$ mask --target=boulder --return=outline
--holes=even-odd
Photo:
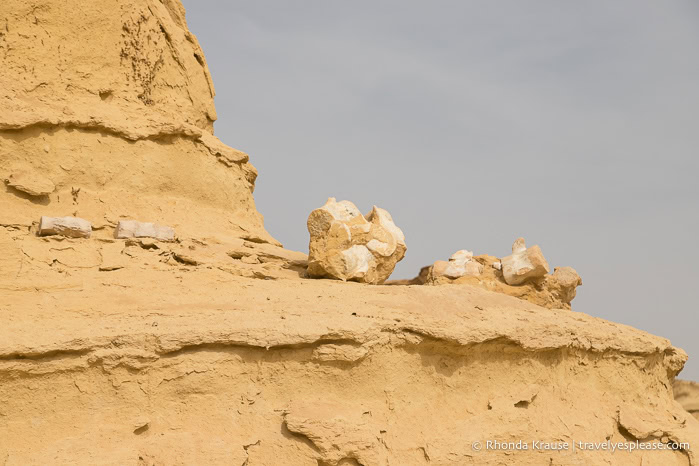
[[[407,249],[403,233],[394,223],[390,214],[385,210],[375,206],[367,216],[363,216],[351,201],[343,201],[337,202],[335,198],[330,198],[324,206],[313,211],[309,216],[307,225],[310,236],[307,276],[318,278],[330,278],[376,284],[382,283],[390,276],[396,265],[404,256]]]
[[[55,189],[55,185],[51,180],[31,171],[19,171],[10,175],[5,181],[7,185],[17,190],[35,197],[50,195]]]
[[[553,295],[557,299],[563,303],[568,304],[576,297],[576,288],[582,284],[582,280],[574,268],[570,267],[556,267],[553,274],[546,277],[546,287]]]
[[[153,238],[162,241],[174,241],[175,237],[175,230],[166,226],[161,226],[154,223],[139,222],[132,220],[119,221],[119,222],[115,231],[115,237],[118,239],[137,238]]]
[[[440,277],[445,277],[451,279],[456,279],[465,276],[477,276],[481,274],[483,270],[483,265],[473,260],[473,252],[465,250],[460,250],[453,254],[448,261],[437,261],[433,264],[431,272],[430,280],[435,280]]]
[[[92,226],[90,222],[84,219],[73,217],[50,217],[42,216],[40,221],[39,230],[39,235],[43,236],[58,235],[73,238],[88,238],[91,236]]]
[[[540,249],[537,245],[527,248],[523,238],[518,238],[513,245],[511,255],[502,258],[501,263],[502,271],[505,282],[509,285],[519,285],[529,281],[533,281],[542,278],[549,273],[549,266]]]

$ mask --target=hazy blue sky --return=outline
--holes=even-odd
[[[204,48],[217,91],[217,135],[227,144],[247,152],[260,172],[255,197],[269,231],[288,248],[307,251],[306,216],[331,196],[352,201],[365,213],[375,204],[388,210],[406,235],[408,251],[392,278],[413,277],[421,267],[461,249],[501,256],[508,254],[514,238],[524,235],[529,245],[539,244],[551,266],[574,266],[585,282],[573,304],[575,310],[630,325],[667,337],[693,356],[680,377],[699,380],[699,334],[697,296],[699,274],[699,3],[693,0],[541,1],[364,1],[246,1],[184,0],[190,27]]]

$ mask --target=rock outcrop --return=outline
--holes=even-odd
[[[676,380],[673,387],[675,400],[687,411],[699,420],[699,383],[690,381],[680,380]]]
[[[6,183],[9,187],[34,197],[46,196],[50,194],[55,190],[55,186],[52,181],[39,175],[36,173],[19,171],[18,173],[11,173],[6,180]]]
[[[330,198],[324,206],[310,213],[307,224],[310,235],[308,267],[308,276],[313,277],[357,281],[362,283],[381,284],[390,276],[396,265],[404,256],[407,250],[403,233],[394,223],[390,214],[383,209],[374,206],[371,212],[365,217],[359,211],[354,204],[349,201],[337,202],[335,198]]]
[[[255,237],[272,244],[278,244],[263,228],[262,216],[256,210],[252,194],[257,173],[246,154],[226,146],[212,134],[215,119],[214,89],[206,61],[195,36],[188,30],[182,5],[178,0],[119,0],[90,4],[77,0],[2,0],[0,8],[0,180],[9,180],[0,194],[0,224],[29,228],[42,216],[72,216],[84,218],[94,224],[96,237],[111,238],[119,220],[137,218],[174,226],[182,237],[221,235],[239,237]]]
[[[513,287],[505,282],[499,258],[460,251],[435,275],[433,267],[421,271],[418,282],[472,283],[479,286],[365,286],[384,281],[405,253],[405,240],[387,212],[376,207],[364,218],[351,203],[331,201],[309,217],[311,256],[282,248],[264,229],[251,195],[256,173],[246,154],[227,147],[213,136],[213,88],[203,56],[178,0],[114,0],[106,3],[71,0],[3,0],[0,9],[0,180],[8,179],[0,203],[0,465],[189,465],[294,466],[615,464],[696,465],[699,423],[674,400],[671,387],[688,356],[663,338],[580,313],[546,309],[572,298],[580,277],[568,267]],[[666,448],[656,451],[612,451],[597,449],[487,449],[487,443],[655,442]],[[67,215],[84,220],[74,225],[91,235],[63,235],[75,220],[37,219]],[[349,282],[306,279],[306,274],[341,277]],[[157,225],[128,224],[127,219],[147,220]]]
[[[68,275],[44,266],[38,282],[36,267],[0,281],[0,311],[5,318],[0,333],[0,458],[6,466],[45,464],[246,464],[250,466],[330,464],[473,465],[607,464],[636,466],[640,464],[687,465],[697,461],[695,451],[600,451],[474,450],[473,442],[605,442],[648,441],[695,445],[699,440],[699,422],[672,400],[671,382],[687,356],[664,339],[580,313],[544,309],[530,303],[473,287],[443,286],[390,287],[284,277],[272,280],[237,277],[206,262],[199,249],[183,245],[201,265],[156,262],[164,250],[113,242],[129,250],[125,268],[109,272],[71,267]],[[147,266],[136,260],[139,253],[151,258]],[[65,239],[52,247],[75,247]],[[31,236],[17,243],[44,241]],[[284,253],[278,248],[262,258]]]
[[[501,259],[488,255],[473,256],[472,251],[462,250],[454,253],[448,261],[436,261],[433,265],[422,268],[418,277],[410,280],[395,280],[386,283],[392,285],[423,285],[468,284],[523,299],[544,307],[559,309],[571,309],[570,303],[576,297],[576,288],[582,284],[582,280],[573,267],[556,267],[553,274],[548,274],[549,267],[538,245],[527,249],[523,238],[518,238],[512,246],[513,254]]]

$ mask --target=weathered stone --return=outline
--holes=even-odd
[[[252,254],[250,255],[246,255],[241,258],[241,262],[248,264],[258,264],[260,263],[259,259],[257,255]]]
[[[73,0],[0,0],[0,184],[0,209],[4,222],[11,216],[26,225],[51,212],[27,207],[28,199],[40,205],[49,203],[71,205],[71,188],[81,188],[78,215],[92,220],[95,231],[107,217],[152,221],[171,226],[188,237],[213,236],[222,232],[279,245],[266,231],[252,195],[257,172],[246,154],[227,146],[214,135],[213,126],[217,118],[213,84],[206,59],[195,35],[190,32],[180,0],[147,1],[113,0],[88,9]],[[24,21],[35,8],[48,13],[41,18]],[[26,179],[27,174],[40,179],[41,183]],[[10,186],[4,185],[11,173]],[[15,13],[19,21],[12,26]]]
[[[393,285],[464,285],[477,286],[491,291],[505,294],[519,298],[547,308],[556,309],[571,309],[570,303],[576,297],[576,287],[582,284],[581,278],[573,268],[569,267],[556,268],[553,275],[545,275],[541,278],[515,285],[511,285],[506,282],[502,270],[502,264],[497,257],[485,254],[473,257],[471,252],[463,250],[452,255],[449,261],[436,261],[432,266],[424,267],[421,271],[420,276],[410,280],[398,280],[387,283]],[[514,248],[520,254],[527,254],[527,248],[521,249],[522,242],[518,241]]]
[[[0,226],[0,281],[14,279],[21,270],[23,262],[23,254],[18,242],[15,241],[6,228]]]
[[[549,273],[549,267],[538,245],[527,248],[523,238],[519,238],[515,242],[512,249],[514,253],[509,256],[504,257],[501,261],[503,274],[505,282],[510,285],[519,285],[531,280],[535,280],[543,277]]]
[[[406,247],[403,233],[394,223],[389,213],[383,209],[374,206],[371,212],[364,218],[354,204],[348,201],[337,202],[334,198],[330,198],[324,206],[310,213],[307,224],[310,235],[308,271],[308,276],[318,278],[325,277],[376,284],[382,283],[390,276],[396,265],[405,255]]]
[[[437,261],[433,264],[429,279],[433,281],[441,277],[445,277],[451,279],[456,279],[465,276],[477,276],[481,274],[483,270],[483,265],[473,260],[473,252],[465,250],[460,250],[453,254],[448,261]]]
[[[53,182],[47,178],[32,171],[25,170],[13,173],[5,180],[7,185],[17,190],[36,197],[49,195],[51,193],[55,190],[55,186]]]
[[[124,220],[119,222],[115,231],[115,236],[117,239],[136,238],[154,238],[161,241],[173,241],[175,238],[175,232],[172,228],[151,223],[140,222],[132,220]]]
[[[565,304],[569,304],[576,297],[576,288],[582,284],[582,279],[572,267],[556,267],[553,274],[546,279],[546,288],[558,299]]]
[[[685,380],[675,380],[673,387],[675,400],[689,413],[699,420],[699,383]]]
[[[71,217],[50,217],[42,216],[40,221],[39,230],[39,235],[44,236],[57,235],[74,238],[88,238],[91,236],[92,226],[90,222],[81,218]]]

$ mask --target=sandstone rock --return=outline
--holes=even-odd
[[[426,267],[421,270],[424,279],[417,277],[412,280],[397,280],[386,283],[393,285],[412,285],[416,284],[439,285],[471,285],[518,298],[551,309],[571,309],[570,303],[576,295],[576,287],[582,284],[582,280],[574,269],[570,267],[556,268],[553,275],[545,275],[542,279],[528,281],[517,285],[510,285],[505,281],[502,271],[502,264],[497,257],[485,254],[473,257],[469,251],[460,251],[451,256],[450,261],[437,261],[431,266]],[[514,249],[520,251],[516,254],[526,254],[527,249],[522,250],[520,241]]]
[[[389,462],[386,456],[386,449],[381,443],[377,434],[380,428],[369,424],[366,419],[362,419],[361,412],[352,411],[352,405],[346,406],[335,403],[317,403],[309,404],[300,403],[287,411],[284,416],[285,427],[291,432],[306,438],[312,443],[319,453],[318,464],[337,465],[365,465],[388,466]]]
[[[540,279],[549,273],[549,267],[539,247],[535,245],[527,249],[523,238],[519,238],[515,242],[512,249],[514,254],[505,257],[501,260],[503,276],[506,283],[510,285],[519,285],[531,280]]]
[[[0,13],[0,181],[12,175],[10,184],[32,196],[51,194],[51,205],[70,213],[79,202],[81,217],[94,219],[95,227],[106,217],[158,220],[162,225],[177,225],[177,234],[193,237],[215,234],[237,235],[246,234],[272,244],[278,244],[265,230],[262,216],[257,212],[252,195],[256,174],[247,154],[228,147],[213,134],[213,123],[217,119],[214,87],[205,57],[196,37],[189,30],[180,0],[114,0],[89,9],[80,0],[1,0]],[[16,192],[4,189],[0,191],[0,209],[4,218],[17,217],[26,224],[47,214],[40,202],[30,205]],[[78,202],[71,195],[71,187],[81,188]]]
[[[453,254],[448,261],[436,261],[433,265],[428,278],[429,281],[434,281],[442,277],[450,279],[456,279],[465,276],[477,276],[481,274],[483,270],[483,265],[473,260],[473,252],[465,250],[460,250]]]
[[[335,198],[330,198],[324,206],[310,213],[307,224],[310,235],[308,266],[308,276],[317,278],[324,277],[375,284],[382,283],[389,277],[396,265],[405,255],[406,247],[403,233],[394,223],[388,212],[375,206],[365,218],[351,201],[336,202]]]
[[[44,236],[57,235],[74,238],[90,238],[92,231],[92,226],[90,222],[86,220],[74,217],[50,217],[42,216],[40,221],[39,230],[39,235]]]
[[[123,269],[127,264],[128,257],[123,252],[125,246],[122,242],[105,243],[101,250],[101,254],[102,262],[99,268],[100,271],[107,272]]]
[[[22,266],[23,255],[22,251],[11,235],[4,227],[0,226],[0,281],[4,280],[9,281],[15,280]]]
[[[572,267],[556,267],[552,275],[546,277],[545,286],[558,299],[562,302],[568,304],[576,297],[576,288],[582,284],[582,279]]]
[[[221,148],[210,136],[215,113],[206,63],[177,0],[87,2],[79,0],[4,0],[0,2],[0,103],[0,173],[27,157],[36,157],[43,174],[65,188],[51,196],[51,206],[114,226],[117,218],[157,219],[191,241],[171,244],[148,239],[109,240],[96,223],[95,241],[36,237],[26,228],[48,208],[10,192],[0,192],[0,313],[0,465],[87,464],[192,465],[440,465],[641,464],[695,465],[695,451],[609,452],[475,451],[474,441],[600,440],[623,441],[630,436],[696,443],[699,426],[672,398],[668,388],[688,357],[665,339],[584,314],[553,312],[490,290],[558,306],[538,281],[510,287],[492,265],[498,258],[459,253],[452,262],[484,267],[479,276],[464,275],[448,282],[475,286],[389,288],[350,285],[326,280],[304,280],[284,265],[304,262],[304,256],[274,247],[251,198],[255,172],[245,155]],[[385,212],[376,208],[367,218],[331,219],[320,247],[341,239],[335,259],[354,272],[384,274],[405,251],[404,238]],[[81,187],[80,196],[71,194],[70,186]]]
[[[0,459],[9,458],[8,465],[136,464],[143,453],[143,465],[281,465],[355,465],[523,465],[559,464],[639,466],[650,453],[655,465],[687,466],[687,454],[675,451],[631,452],[580,450],[573,453],[520,450],[475,452],[471,443],[488,439],[533,441],[571,439],[623,442],[626,435],[661,435],[692,444],[699,438],[699,424],[676,403],[668,389],[687,356],[665,339],[581,313],[551,312],[529,303],[473,287],[412,287],[354,286],[327,280],[257,280],[232,276],[213,268],[136,267],[112,273],[72,270],[78,285],[69,291],[51,288],[55,270],[32,268],[25,282],[15,277],[0,283],[4,321],[0,330]],[[58,244],[27,236],[22,242]],[[629,402],[643,407],[640,413],[626,409]],[[239,447],[241,462],[229,455]]]
[[[55,189],[54,183],[50,180],[33,171],[18,171],[18,172],[11,174],[6,181],[7,185],[17,190],[36,197],[41,196],[45,196],[52,193]]]
[[[257,256],[253,254],[252,255],[248,255],[241,258],[241,262],[248,264],[256,264],[260,263],[258,256]]]
[[[175,232],[172,228],[151,223],[140,222],[132,220],[124,220],[119,222],[115,231],[115,238],[119,239],[136,238],[153,238],[162,241],[174,241],[175,237]]]
[[[699,420],[699,383],[685,380],[675,380],[673,387],[675,400],[689,413]]]

